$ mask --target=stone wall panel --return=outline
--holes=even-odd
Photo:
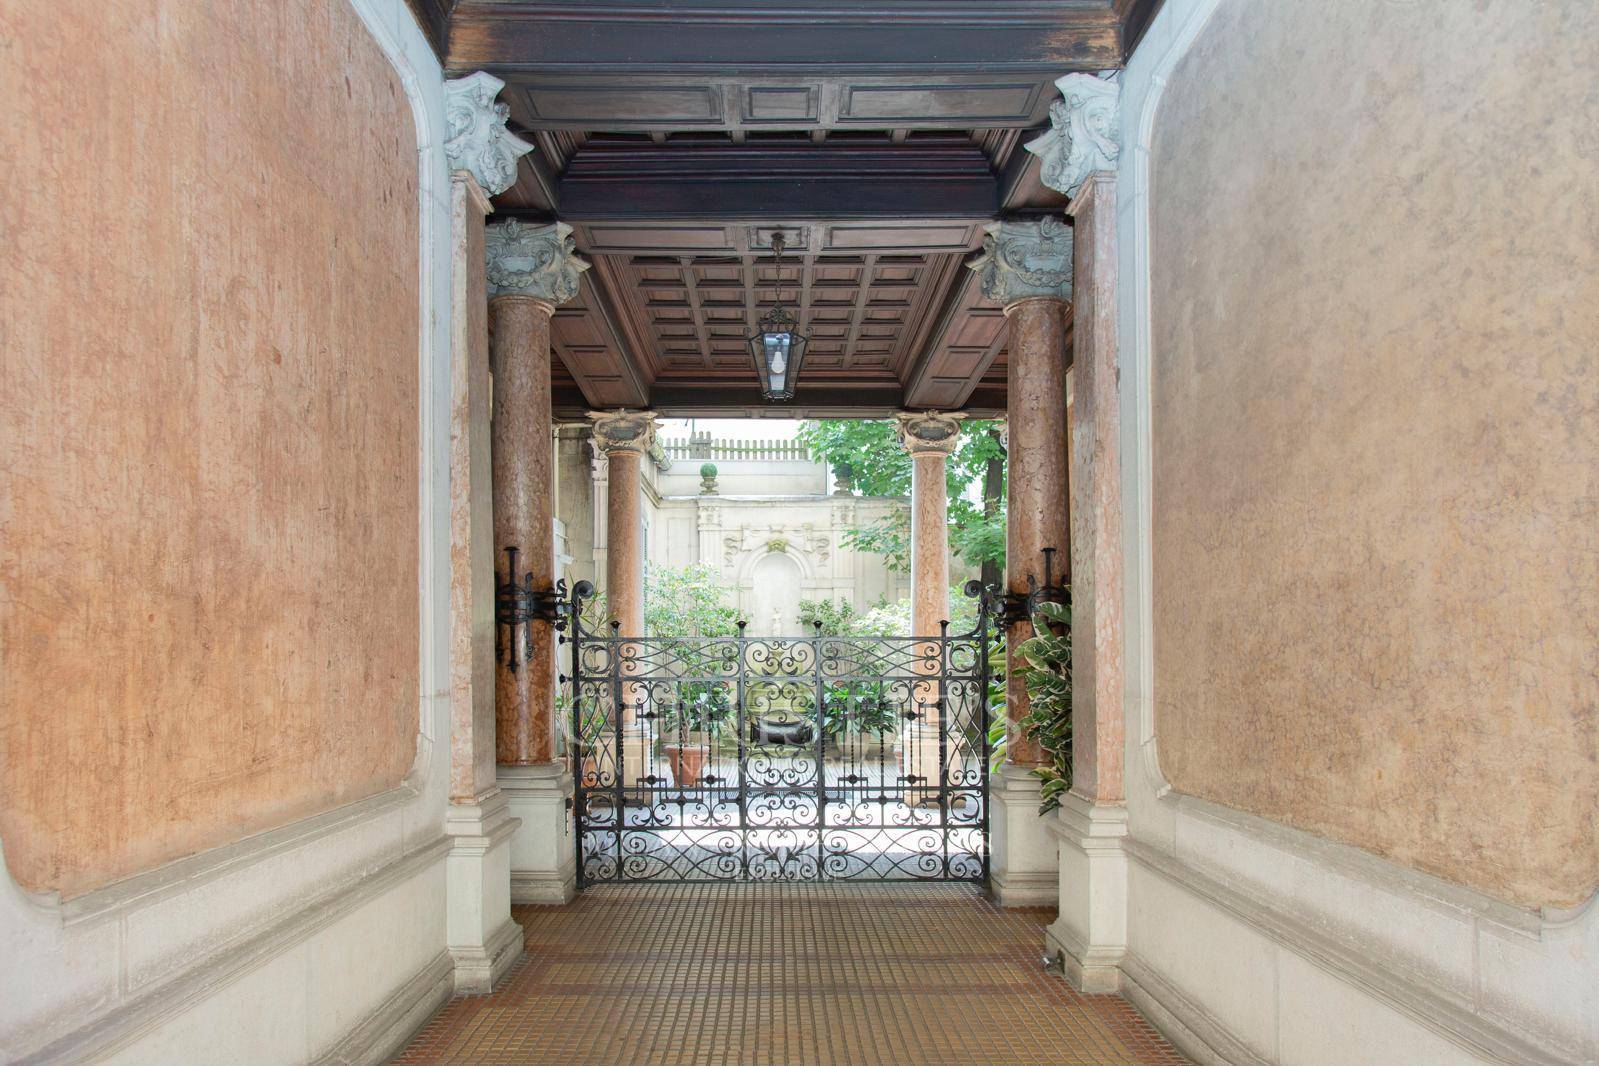
[[[418,715],[418,267],[416,135],[401,81],[346,2],[0,2],[0,80],[11,116],[0,130],[0,230],[9,236],[0,270],[0,782],[0,831],[10,872],[25,888],[74,895],[139,870],[397,785],[414,760]]]
[[[1585,0],[1385,3],[1362,6],[1225,1],[1174,74],[1156,119],[1151,161],[1154,692],[1162,768],[1177,789],[1344,841],[1524,906],[1578,904],[1599,884],[1599,397],[1599,200],[1592,194],[1599,130],[1599,10]]]

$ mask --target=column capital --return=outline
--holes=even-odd
[[[996,222],[986,226],[982,250],[966,262],[966,267],[977,272],[984,296],[1006,307],[1025,299],[1037,297],[1070,300],[1071,290],[1072,254],[1072,232],[1061,219],[1050,216],[1037,220]]]
[[[928,410],[924,412],[898,412],[896,416],[900,441],[903,447],[914,457],[933,455],[945,457],[953,453],[959,442],[960,423],[965,417],[964,413]]]
[[[599,452],[608,457],[613,454],[646,454],[654,439],[655,417],[652,412],[620,409],[614,411],[590,412],[589,417],[593,422],[593,444]]]
[[[535,146],[510,133],[506,127],[509,106],[494,99],[505,83],[500,79],[481,70],[470,75],[445,82],[447,130],[445,149],[449,170],[469,172],[487,196],[497,195],[515,183],[518,158],[532,151]]]
[[[486,274],[490,299],[501,296],[528,296],[553,306],[569,301],[577,294],[581,274],[591,265],[577,256],[571,226],[560,222],[539,226],[512,219],[489,225],[485,233]]]
[[[1118,165],[1120,149],[1120,86],[1114,71],[1101,76],[1084,73],[1067,74],[1055,82],[1063,98],[1052,103],[1049,110],[1051,129],[1023,146],[1026,150],[1040,158],[1042,184],[1072,198],[1089,174],[1102,170],[1114,171]]]

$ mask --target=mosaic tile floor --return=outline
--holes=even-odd
[[[516,907],[528,952],[493,996],[457,997],[417,1036],[396,1063],[544,1063],[710,1066],[867,1066],[871,1064],[1159,1064],[1184,1062],[1120,996],[1083,996],[1040,967],[1042,931],[1050,913],[997,909],[970,886],[956,885],[640,885],[591,888],[566,907]]]

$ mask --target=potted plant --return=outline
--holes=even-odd
[[[846,460],[842,460],[832,463],[832,469],[834,476],[834,495],[846,496],[853,495],[855,471],[853,463]]]
[[[715,463],[707,462],[700,466],[701,486],[701,494],[709,495],[717,493],[718,489],[717,482],[718,468]]]
[[[698,788],[703,780],[706,757],[713,745],[713,735],[732,709],[727,690],[723,685],[704,682],[685,682],[678,686],[677,700],[665,713],[662,749],[676,785],[682,789]]]

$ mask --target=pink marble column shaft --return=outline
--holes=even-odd
[[[620,622],[619,636],[642,636],[644,628],[643,563],[641,496],[641,450],[613,449],[607,452],[608,479],[607,506],[608,544],[606,566],[606,592],[610,618]]]
[[[949,616],[948,589],[949,581],[948,530],[948,509],[945,454],[918,454],[913,458],[911,563],[912,581],[912,635],[935,635]]]
[[[1074,409],[1071,430],[1073,652],[1073,792],[1095,802],[1121,802],[1124,798],[1124,754],[1121,502],[1119,451],[1116,206],[1114,173],[1101,170],[1086,179],[1069,208],[1075,220],[1073,358]]]
[[[1009,321],[1007,537],[1006,586],[1011,593],[1029,593],[1029,578],[1044,583],[1043,548],[1055,548],[1055,579],[1061,580],[1070,555],[1066,398],[1066,333],[1070,304],[1057,296],[1028,296],[1004,307]],[[1025,666],[1015,649],[1033,633],[1031,623],[1024,621],[1012,626],[1007,634],[1007,717],[1010,724],[1006,760],[1021,765],[1035,765],[1041,757],[1037,745],[1023,736],[1017,723],[1027,712],[1028,702],[1021,671]]]
[[[496,572],[507,576],[507,548],[516,547],[519,574],[530,574],[534,590],[551,588],[555,575],[552,500],[553,453],[549,333],[553,304],[535,297],[503,293],[489,301],[491,347],[494,375],[492,435]],[[504,654],[496,669],[497,762],[508,765],[532,765],[553,761],[555,753],[554,732],[555,638],[548,622],[528,622],[528,657]]]
[[[961,415],[931,412],[898,414],[901,443],[912,456],[911,553],[912,636],[938,636],[949,615],[949,575],[947,459],[958,444]],[[937,678],[913,687],[915,713],[921,716],[907,728],[903,744],[904,776],[922,782],[906,789],[907,803],[936,802],[942,759],[941,717],[943,689]],[[942,674],[943,650],[940,642],[932,641],[917,646],[920,670],[930,675]]]

